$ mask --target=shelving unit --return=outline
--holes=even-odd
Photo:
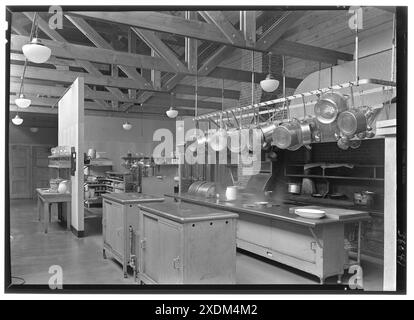
[[[352,168],[345,167],[329,168],[315,167],[308,169],[310,173],[306,174],[304,171],[304,164],[290,164],[285,167],[285,176],[288,177],[302,178],[329,179],[349,180],[360,181],[384,181],[384,165],[358,165],[354,164]]]

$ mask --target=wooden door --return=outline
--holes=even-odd
[[[179,226],[165,221],[160,220],[159,223],[160,247],[159,266],[160,266],[158,283],[163,284],[177,284],[182,283],[183,265],[183,259],[184,261],[181,245],[181,230]]]
[[[36,188],[49,188],[49,180],[51,177],[48,166],[48,157],[50,154],[50,146],[33,146],[32,149],[32,193],[35,197],[36,194],[35,191]],[[55,168],[51,170],[56,170]],[[64,178],[66,177],[61,177]]]
[[[141,229],[141,237],[142,235],[141,243],[140,266],[141,272],[154,281],[158,282],[159,267],[160,257],[160,243],[159,232],[158,219],[157,217],[142,211],[141,220],[142,218]]]
[[[11,200],[12,199],[32,198],[32,182],[31,169],[32,165],[31,160],[31,147],[22,145],[11,145],[10,148],[9,166],[10,196]]]

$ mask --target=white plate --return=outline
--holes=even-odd
[[[295,213],[300,216],[306,218],[315,219],[319,219],[325,217],[325,211],[316,209],[308,209],[302,208],[304,209],[295,209]]]

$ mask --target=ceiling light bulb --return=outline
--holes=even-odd
[[[23,123],[23,119],[18,116],[20,115],[16,115],[12,120],[13,124],[17,125],[21,125]]]
[[[24,94],[20,94],[19,98],[15,99],[15,103],[18,107],[22,108],[26,108],[30,106],[32,100],[25,98]]]
[[[123,129],[128,131],[131,130],[132,126],[127,120],[123,125]]]
[[[176,118],[178,114],[178,111],[174,109],[171,106],[170,109],[166,111],[167,116],[170,118]]]
[[[51,54],[51,49],[47,47],[41,43],[40,39],[36,38],[33,38],[31,42],[28,44],[23,45],[22,50],[26,58],[30,61],[36,63],[44,63],[50,58]]]
[[[278,87],[279,85],[279,81],[275,79],[274,78],[271,74],[268,74],[266,78],[260,82],[260,84],[262,88],[265,92],[271,92],[275,91]]]

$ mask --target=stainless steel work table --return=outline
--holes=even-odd
[[[321,284],[327,276],[338,275],[339,282],[344,268],[350,265],[345,259],[344,240],[344,223],[358,223],[357,256],[356,264],[360,265],[361,223],[370,219],[369,213],[362,210],[351,210],[325,207],[322,209],[353,213],[339,218],[326,217],[322,219],[307,219],[290,212],[289,209],[300,205],[293,202],[285,203],[271,203],[271,207],[250,207],[254,204],[252,199],[242,199],[234,201],[227,201],[222,198],[208,198],[186,194],[179,195],[175,194],[166,194],[165,196],[172,197],[183,201],[216,209],[225,210],[239,214],[237,233],[237,243],[238,247],[316,275],[320,278]]]

